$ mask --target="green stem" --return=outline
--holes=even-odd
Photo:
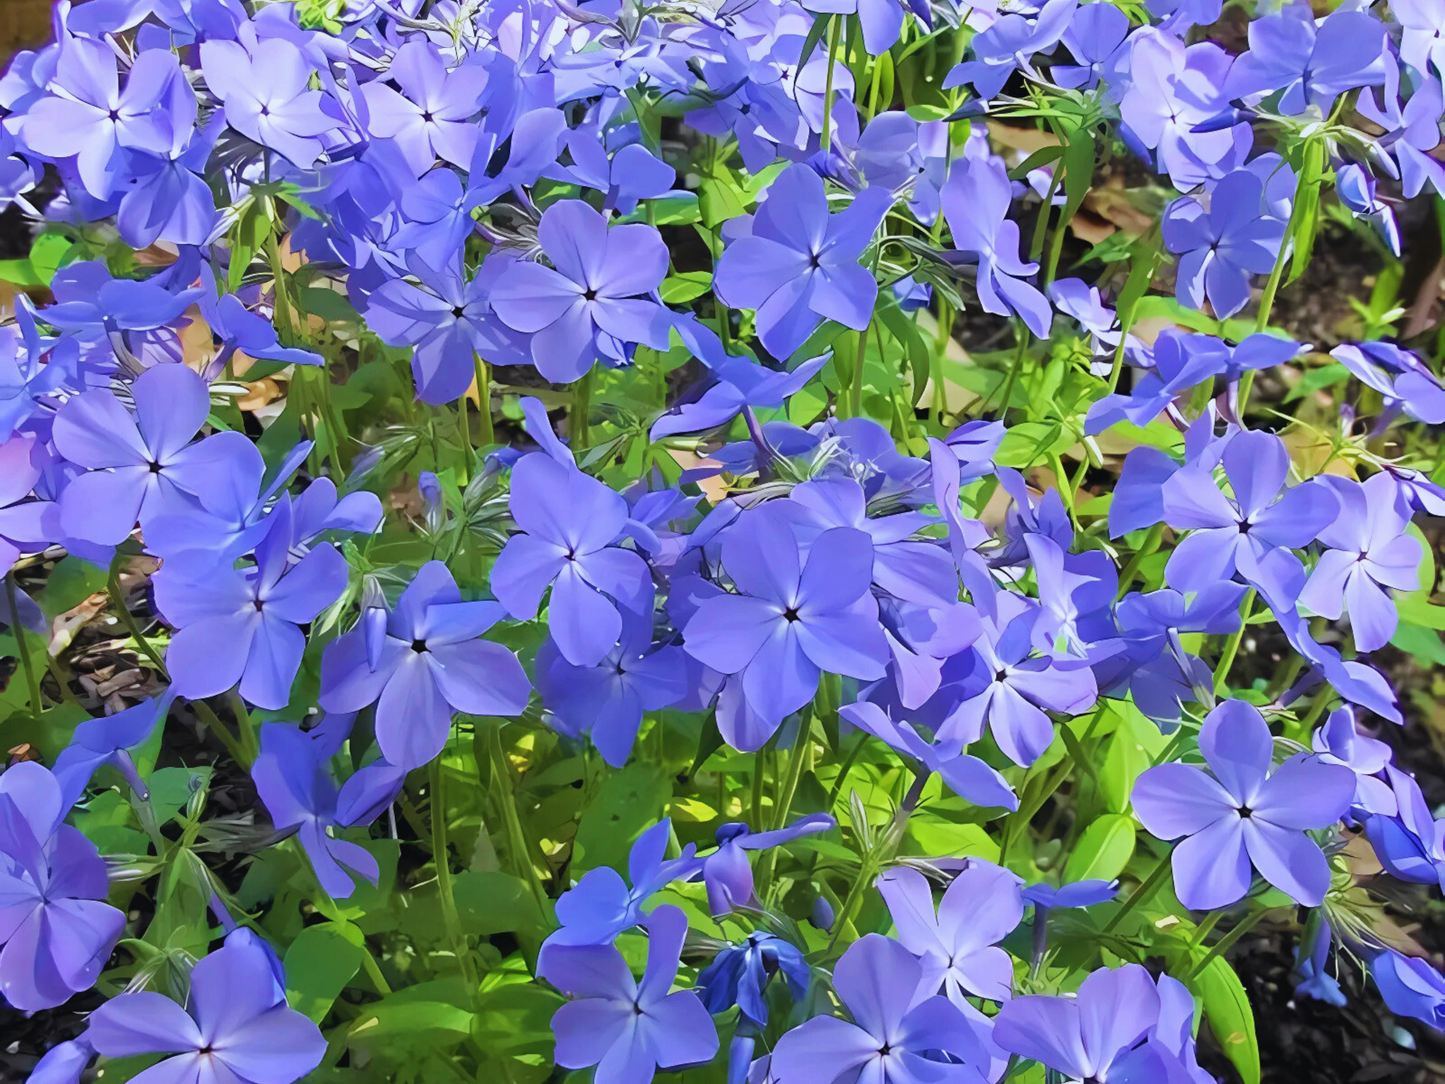
[[[431,764],[431,827],[432,849],[444,927],[462,972],[470,996],[474,1001],[478,992],[478,981],[474,963],[462,932],[453,890],[449,859],[446,812],[442,758],[438,756]]]
[[[864,369],[868,329],[866,328],[858,333],[858,342],[852,379],[849,400],[850,417],[860,417],[862,413],[862,403],[864,379]]]
[[[812,715],[810,711],[800,725],[798,735],[791,750],[788,768],[788,774],[784,780],[772,818],[772,828],[775,830],[783,828],[800,782],[809,744],[811,740]]]
[[[1265,909],[1260,909],[1247,916],[1238,923],[1216,943],[1196,965],[1192,966],[1182,981],[1188,982],[1200,974],[1215,958],[1224,954],[1261,921],[1267,912]]]
[[[843,763],[831,789],[827,808],[831,811],[836,805],[841,795],[842,789],[852,767],[867,741],[867,735],[862,735]]]
[[[162,678],[169,681],[169,675],[163,660],[146,638],[126,605],[119,580],[119,553],[112,563],[107,588],[109,596],[117,616],[125,627],[138,648],[147,658]]]
[[[834,72],[842,19],[840,15],[833,15],[829,30],[828,65],[825,84],[824,107],[820,138],[820,149],[825,156],[830,148],[830,128],[831,112],[834,96]]]
[[[480,417],[479,428],[479,443],[483,448],[495,442],[491,412],[490,373],[488,365],[479,355],[474,353],[474,371],[477,390]]]
[[[195,700],[189,702],[196,714],[200,716],[205,725],[214,732],[234,761],[243,768],[249,769],[254,761],[247,753],[243,745],[223,722],[209,704],[203,700]]]
[[[516,808],[516,788],[501,740],[501,725],[489,726],[488,742],[492,765],[501,792],[499,796],[508,843],[517,872],[529,885],[539,905],[545,912],[548,897],[532,862],[529,848]]]
[[[1245,594],[1241,610],[1241,626],[1231,634],[1222,651],[1214,672],[1213,681],[1216,695],[1223,697],[1228,693],[1227,679],[1237,654],[1247,627],[1256,593],[1255,588],[1250,588]]]
[[[1197,928],[1189,944],[1189,954],[1191,958],[1195,950],[1199,948],[1222,916],[1224,912],[1220,909],[1216,909],[1209,914]]]
[[[1081,530],[1075,508],[1075,494],[1059,453],[1053,452],[1050,456],[1050,464],[1055,474],[1057,488],[1071,522],[1076,532]]]
[[[852,920],[861,902],[863,893],[876,875],[881,871],[884,863],[890,859],[903,835],[908,820],[920,801],[923,790],[931,774],[930,770],[919,768],[913,783],[876,847],[862,858],[858,875],[837,915],[825,953],[831,955],[843,931],[851,926]]]
[[[1120,599],[1128,591],[1143,560],[1157,551],[1162,541],[1164,527],[1162,523],[1151,527],[1144,541],[1126,565],[1119,579],[1118,590]]]
[[[12,633],[15,639],[25,678],[33,717],[39,719],[43,709],[38,678],[34,670],[27,644],[27,637],[17,603],[17,590],[13,570],[5,575],[5,589],[10,615]]]
[[[1129,914],[1137,907],[1148,900],[1171,874],[1171,857],[1167,853],[1159,862],[1151,874],[1131,895],[1105,926],[1103,931],[1106,935],[1116,929]]]
[[[574,454],[582,452],[588,446],[590,410],[594,369],[589,369],[573,386],[573,401],[569,417],[569,434],[571,446]]]
[[[798,788],[810,748],[813,717],[811,711],[805,715],[790,754],[788,773],[783,782],[772,817],[772,829],[777,830],[784,827]],[[768,850],[759,881],[758,895],[761,900],[773,878],[779,847]]]

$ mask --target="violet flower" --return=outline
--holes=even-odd
[[[1271,884],[1306,906],[1319,906],[1330,883],[1329,866],[1317,843],[1304,833],[1306,829],[1325,829],[1337,822],[1350,805],[1356,787],[1352,771],[1303,753],[1273,769],[1273,739],[1259,710],[1242,700],[1226,700],[1207,715],[1198,742],[1211,773],[1192,765],[1171,762],[1148,769],[1136,780],[1131,799],[1143,827],[1161,840],[1181,839],[1172,856],[1175,891],[1181,903],[1193,910],[1209,910],[1234,904],[1249,891],[1252,865]]]
[[[373,656],[363,624],[328,645],[322,657],[320,706],[328,711],[351,712],[376,703],[376,735],[383,757],[405,771],[422,766],[437,756],[445,745],[453,712],[512,717],[524,711],[532,689],[515,655],[505,647],[479,638],[505,614],[502,605],[489,601],[464,601],[450,572],[441,561],[430,561],[419,569],[387,618],[384,636]]]
[[[833,969],[833,988],[854,1022],[834,1016],[815,1016],[786,1034],[777,1043],[771,1059],[771,1074],[781,1084],[826,1084],[863,1079],[880,1084],[909,1084],[920,1079],[951,1079],[971,1084],[985,1080],[989,1061],[984,1042],[983,1028],[942,995],[920,996],[925,967],[902,944],[871,932],[852,944]]]
[[[646,920],[649,937],[647,967],[640,982],[635,979],[618,949],[601,945],[553,947],[538,964],[539,975],[575,999],[557,1010],[551,1021],[556,1038],[555,1062],[564,1069],[579,1069],[596,1066],[595,1077],[599,1084],[636,1084],[651,1079],[656,1070],[709,1062],[719,1047],[715,1025],[700,997],[692,990],[670,991],[675,978],[688,923],[682,910],[670,904],[657,908]]]
[[[521,261],[492,286],[491,303],[499,319],[514,330],[531,336],[530,355],[539,372],[549,381],[568,382],[581,378],[599,358],[614,366],[629,363],[631,343],[666,351],[671,314],[651,297],[666,274],[670,257],[657,229],[643,223],[609,227],[606,218],[581,200],[561,200],[546,208],[538,228],[538,242],[554,267]]]
[[[807,165],[795,164],[782,171],[767,189],[767,196],[751,219],[734,220],[735,226],[748,232],[734,235],[718,262],[714,290],[729,307],[755,309],[759,339],[770,354],[781,360],[791,356],[826,317],[860,332],[868,326],[878,294],[873,275],[858,263],[891,204],[891,194],[880,188],[865,188],[844,211],[830,215],[823,181]]]
[[[169,1056],[145,1072],[154,1080],[192,1081],[201,1084],[292,1084],[319,1066],[327,1044],[316,1024],[287,1005],[283,991],[278,990],[271,957],[260,945],[232,936],[223,947],[200,960],[190,974],[188,1006],[183,1007],[160,993],[145,991],[118,994],[90,1015],[86,1037],[97,1053],[112,1059],[164,1053]]]
[[[0,944],[0,993],[13,1008],[29,1013],[54,1007],[93,985],[125,926],[125,914],[104,902],[108,889],[107,869],[94,844],[63,819],[69,811],[59,779],[36,762],[18,762],[0,774]]]

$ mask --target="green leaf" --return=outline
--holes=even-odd
[[[29,261],[34,273],[41,283],[49,285],[60,268],[80,257],[76,245],[65,235],[58,233],[44,233],[35,240],[31,249]]]
[[[330,922],[304,928],[288,948],[284,959],[288,1001],[292,1008],[304,1014],[315,1023],[320,1024],[341,992],[360,969],[363,951],[360,931]]]
[[[632,844],[643,832],[661,819],[671,794],[671,777],[665,769],[634,762],[606,778],[591,803],[583,810],[574,843],[581,856],[572,863],[576,873],[603,866],[626,869],[628,854]]]
[[[699,187],[699,209],[703,224],[712,229],[724,221],[746,214],[746,204],[744,195],[729,177],[713,177],[703,180]]]
[[[470,1034],[473,1016],[470,1012],[447,1002],[424,1000],[404,1000],[395,995],[366,1008],[349,1030],[347,1036],[348,1045],[362,1047],[387,1046],[455,1046],[466,1040]]]
[[[1084,831],[1065,866],[1064,878],[1066,882],[1090,879],[1112,880],[1121,873],[1134,853],[1136,838],[1135,826],[1131,818],[1117,813],[1109,813],[1099,817]]]
[[[0,280],[21,287],[37,287],[47,285],[39,276],[30,260],[26,258],[0,260]]]
[[[1105,708],[1117,717],[1118,723],[1100,770],[1100,787],[1106,808],[1113,813],[1128,813],[1130,806],[1130,794],[1137,776],[1151,766],[1154,757],[1161,752],[1169,740],[1129,701],[1106,700]]]
[[[660,293],[663,301],[669,304],[681,304],[692,300],[708,292],[712,284],[712,274],[706,271],[681,272],[666,278],[661,286]]]
[[[1224,1052],[1239,1073],[1244,1084],[1261,1084],[1260,1058],[1254,1016],[1248,997],[1235,971],[1223,957],[1216,957],[1189,984],[1203,1003],[1205,1019]]]
[[[540,909],[534,896],[522,880],[505,872],[472,870],[459,873],[453,881],[453,894],[464,930],[472,935],[485,936],[501,933],[537,933],[551,925]]]

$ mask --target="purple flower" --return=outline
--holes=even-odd
[[[770,369],[747,358],[725,353],[718,335],[689,313],[675,319],[674,328],[691,353],[708,368],[715,381],[696,400],[686,397],[657,418],[648,435],[654,441],[676,434],[700,432],[723,426],[747,408],[779,408],[822,370],[831,357],[831,352],[800,362],[792,371]]]
[[[110,196],[121,173],[116,167],[121,147],[161,154],[171,149],[174,138],[171,115],[162,102],[176,92],[191,96],[193,120],[195,100],[172,52],[153,48],[139,52],[122,90],[119,84],[115,54],[105,42],[66,35],[59,50],[50,87],[54,93],[31,104],[20,122],[20,135],[29,151],[57,160],[75,156],[78,173],[88,193],[100,200]]]
[[[1107,881],[1096,879],[1087,879],[1054,887],[1045,883],[1032,884],[1023,888],[1021,894],[1024,901],[1046,911],[1058,908],[1085,908],[1116,900],[1118,896],[1119,885],[1117,880]]]
[[[1257,575],[1260,562],[1273,548],[1303,548],[1337,519],[1339,502],[1330,488],[1314,480],[1281,491],[1289,470],[1289,454],[1279,437],[1265,432],[1241,432],[1231,438],[1222,455],[1223,468],[1235,496],[1228,498],[1219,489],[1207,465],[1187,466],[1176,473],[1163,485],[1164,519],[1173,528],[1193,531],[1175,547],[1166,566],[1166,578],[1173,587],[1188,592],[1201,590],[1233,575],[1236,569],[1247,578]]]
[[[869,701],[860,701],[839,709],[840,716],[858,728],[884,742],[900,754],[909,757],[928,770],[936,772],[948,788],[969,803],[983,807],[999,807],[1012,811],[1018,809],[1018,799],[1009,783],[998,771],[979,758],[963,752],[964,743],[957,740],[933,744],[926,741],[909,722],[892,720],[881,707]]]
[[[300,169],[311,169],[323,149],[323,141],[318,137],[335,129],[339,121],[325,112],[323,92],[308,87],[315,70],[298,46],[283,38],[269,38],[257,42],[249,49],[236,41],[211,38],[200,45],[200,60],[207,87],[223,104],[227,125],[262,146],[281,153]]]
[[[1356,219],[1368,222],[1394,255],[1399,258],[1402,252],[1399,227],[1392,208],[1376,196],[1376,179],[1365,167],[1357,163],[1349,162],[1336,167],[1336,192],[1342,204],[1349,209]]]
[[[1075,715],[1084,711],[1097,700],[1097,686],[1086,661],[1036,653],[1033,643],[1034,624],[1043,616],[1037,604],[1016,594],[1002,593],[997,597],[998,618],[982,615],[983,633],[968,651],[953,658],[944,667],[945,684],[937,696],[952,705],[936,731],[938,739],[973,744],[988,731],[1009,760],[1024,767],[1033,764],[1054,741],[1054,728],[1046,710]]]
[[[795,1000],[801,1000],[808,990],[810,969],[800,950],[789,942],[767,932],[755,931],[740,943],[724,948],[697,977],[696,988],[709,1013],[717,1015],[736,1005],[745,1019],[761,1027],[768,1023],[768,1009],[765,994],[767,985],[775,974],[780,974]]]
[[[1418,569],[1423,551],[1417,539],[1405,533],[1412,513],[1390,476],[1380,472],[1361,484],[1349,479],[1331,478],[1330,486],[1340,503],[1340,512],[1332,524],[1319,531],[1318,540],[1326,546],[1299,598],[1299,602],[1315,613],[1335,620],[1347,609],[1357,650],[1364,652],[1374,651],[1389,642],[1398,625],[1398,615],[1388,590],[1411,591],[1420,587]]]
[[[819,813],[802,817],[785,828],[754,833],[747,824],[736,822],[725,824],[716,831],[717,849],[702,858],[701,876],[705,883],[711,911],[715,918],[729,913],[736,907],[751,907],[755,905],[753,873],[747,852],[771,849],[804,836],[830,830],[837,825],[832,815]]]
[[[542,948],[544,955],[554,947],[610,945],[619,934],[641,923],[644,917],[642,907],[649,898],[673,881],[690,879],[702,869],[702,861],[695,857],[696,844],[688,843],[676,859],[664,859],[672,831],[670,819],[664,819],[639,835],[630,850],[628,866],[631,889],[615,869],[605,865],[589,870],[575,886],[561,895],[556,904],[556,916],[561,928],[551,934]]]
[[[251,441],[239,432],[222,433],[191,443],[210,411],[209,387],[201,377],[181,364],[160,364],[141,374],[131,386],[135,407],[134,417],[108,388],[87,391],[68,400],[56,415],[53,434],[56,450],[70,462],[88,470],[71,480],[60,497],[60,524],[67,534],[99,544],[117,544],[127,537],[139,519],[143,529],[157,514],[191,504],[191,498],[210,500],[218,495],[213,485],[228,456],[255,455]]]
[[[449,71],[439,50],[427,40],[411,40],[399,46],[383,78],[368,83],[361,89],[368,111],[368,128],[371,134],[394,140],[418,178],[440,157],[461,169],[469,169],[481,126],[473,122],[488,82],[488,70],[478,63],[464,63]],[[395,83],[399,91],[386,84]]]
[[[906,15],[904,0],[806,0],[801,4],[807,11],[825,14],[857,15],[861,27],[864,45],[870,56],[880,56],[897,43]],[[916,12],[923,10],[913,4],[908,4]]]
[[[1207,298],[1217,318],[1224,319],[1242,310],[1249,299],[1250,275],[1271,272],[1284,240],[1286,222],[1272,213],[1265,201],[1265,183],[1250,169],[1236,169],[1217,181],[1209,197],[1209,210],[1195,198],[1179,198],[1166,209],[1162,222],[1164,243],[1169,251],[1180,255],[1176,291],[1180,303],[1202,310]]]
[[[54,502],[31,500],[31,495],[42,476],[41,464],[45,455],[44,444],[30,434],[17,434],[0,445],[0,575],[10,570],[22,554],[43,550],[50,535],[58,533],[59,526],[55,518],[56,509]]]
[[[538,227],[538,240],[553,269],[538,263],[518,263],[492,287],[491,302],[498,317],[514,330],[531,335],[531,357],[539,372],[548,380],[565,383],[582,377],[599,357],[616,367],[630,361],[629,344],[641,343],[658,350],[667,350],[671,314],[651,297],[667,274],[669,251],[655,228],[641,223],[609,228],[605,217],[580,200],[561,200],[547,208]]]
[[[1085,421],[1086,435],[1097,435],[1121,421],[1127,421],[1137,426],[1146,426],[1171,407],[1177,398],[1205,380],[1210,380],[1228,370],[1230,350],[1227,344],[1214,336],[1186,333],[1168,327],[1157,337],[1152,350],[1153,365],[1144,372],[1129,394],[1117,393],[1101,397],[1090,406]],[[1158,461],[1164,454],[1152,448],[1140,452],[1140,465],[1147,459]],[[1119,489],[1128,489],[1127,484],[1121,476]],[[1114,517],[1111,505],[1111,532]],[[1170,460],[1170,475],[1175,468]]]
[[[970,46],[975,59],[958,64],[948,74],[942,86],[946,90],[971,82],[981,99],[989,99],[998,94],[1014,71],[1019,68],[1033,74],[1029,59],[1033,54],[1048,51],[1058,42],[1075,16],[1078,0],[1047,0],[1032,20],[1022,14],[1004,14],[972,39]]]
[[[1103,74],[1113,93],[1120,93],[1121,137],[1144,158],[1156,160],[1160,171],[1168,174],[1177,188],[1184,190],[1218,177],[1242,163],[1254,140],[1248,122],[1219,126],[1215,119],[1229,107],[1220,89],[1233,58],[1216,43],[1205,41],[1186,47],[1180,38],[1161,30],[1143,28],[1132,35],[1126,48],[1115,54]],[[1127,76],[1117,69],[1124,66]]]
[[[1272,771],[1273,739],[1259,710],[1244,701],[1226,700],[1207,715],[1198,743],[1212,775],[1195,766],[1178,763],[1159,765],[1144,772],[1135,783],[1132,798],[1137,816],[1148,831],[1163,840],[1184,839],[1174,849],[1172,861],[1176,894],[1183,905],[1198,911],[1233,905],[1249,891],[1252,865],[1271,884],[1306,906],[1319,906],[1330,883],[1329,866],[1317,843],[1304,833],[1306,829],[1325,829],[1336,823],[1349,807],[1356,787],[1352,771],[1307,754],[1299,754]]]
[[[28,1012],[54,1007],[93,985],[125,925],[125,914],[104,902],[108,889],[107,869],[96,848],[79,830],[63,823],[67,810],[60,782],[46,769],[35,762],[20,762],[0,774],[0,944],[0,993],[13,1008]]]
[[[144,1073],[153,1080],[189,1081],[201,1084],[292,1084],[320,1065],[327,1044],[316,1024],[289,1007],[273,973],[272,957],[259,943],[230,937],[224,946],[198,962],[189,976],[190,996],[185,1008],[161,994],[149,991],[119,994],[90,1015],[86,1037],[97,1053],[113,1059],[161,1053],[170,1056]]]
[[[1308,4],[1296,3],[1251,22],[1248,32],[1250,49],[1235,61],[1225,82],[1224,93],[1233,100],[1282,90],[1277,109],[1283,115],[1297,115],[1314,105],[1327,116],[1337,95],[1350,89],[1383,83],[1386,37],[1383,25],[1366,11],[1336,11],[1317,23]]]
[[[1426,960],[1407,956],[1387,947],[1370,952],[1367,957],[1370,974],[1375,981],[1386,1005],[1393,1013],[1422,1021],[1438,1031],[1445,1030],[1445,977]]]
[[[1340,345],[1329,353],[1366,386],[1380,393],[1385,408],[1374,426],[1377,433],[1402,411],[1415,419],[1432,425],[1445,422],[1445,390],[1436,376],[1415,354],[1387,341]]]
[[[386,620],[385,634],[373,656],[363,624],[328,645],[322,657],[320,705],[327,711],[351,712],[376,703],[376,739],[385,759],[408,771],[430,762],[444,747],[454,711],[480,715],[516,716],[525,710],[531,687],[513,652],[479,638],[505,614],[502,605],[489,601],[464,601],[449,570],[441,561],[430,561],[419,569]]]
[[[594,666],[577,666],[568,661],[551,639],[537,652],[536,683],[554,727],[572,737],[587,732],[606,763],[617,768],[624,766],[633,749],[644,713],[670,707],[687,694],[686,661],[679,646],[665,645],[652,649],[649,626],[639,619],[624,619],[622,633],[616,645]]]
[[[227,566],[163,568],[153,579],[157,608],[176,631],[165,654],[174,692],[190,700],[216,695],[236,686],[247,702],[272,711],[287,706],[292,683],[301,663],[307,640],[299,626],[307,624],[342,594],[348,581],[347,562],[333,545],[321,544],[291,565],[292,519],[289,497],[283,497],[266,536],[257,546],[255,567],[242,571]]]
[[[1337,980],[1328,973],[1329,953],[1332,941],[1332,929],[1322,910],[1314,910],[1311,914],[1305,933],[1295,949],[1295,971],[1300,980],[1295,987],[1296,996],[1306,996],[1342,1008],[1347,1002]]]
[[[922,512],[907,512],[884,516],[867,516],[867,496],[861,484],[852,477],[818,477],[793,487],[790,498],[813,514],[821,530],[845,527],[866,533],[873,541],[873,583],[898,599],[926,606],[945,607],[957,602],[957,575],[947,550],[932,540],[913,537],[934,520]]]
[[[968,1013],[968,996],[1003,1002],[1012,997],[1013,959],[997,944],[1011,933],[1023,918],[1024,902],[1020,894],[1021,879],[1007,870],[982,860],[972,859],[949,885],[935,911],[932,889],[927,879],[915,869],[901,865],[879,877],[877,884],[895,923],[898,941],[921,961],[924,974],[920,991],[944,992],[951,1002]]]
[[[526,339],[500,321],[493,303],[499,283],[507,280],[521,265],[505,255],[495,255],[485,261],[472,279],[464,280],[456,270],[434,271],[424,268],[417,286],[403,279],[389,279],[370,295],[366,313],[368,325],[387,344],[413,346],[412,371],[419,399],[435,404],[455,401],[467,391],[474,379],[476,357],[501,365],[525,364],[529,357]]]
[[[1163,976],[1158,986],[1142,965],[1131,964],[1115,969],[1101,968],[1084,979],[1075,998],[1032,995],[1016,998],[1004,1005],[995,1019],[993,1039],[1002,1049],[1041,1063],[1072,1081],[1169,1081],[1185,1066],[1167,1044],[1161,987],[1176,981]]]
[[[594,1067],[597,1084],[641,1084],[659,1070],[709,1062],[719,1047],[715,1025],[700,997],[692,990],[670,991],[677,971],[688,922],[680,908],[668,905],[657,908],[645,922],[649,935],[647,966],[641,981],[635,980],[622,954],[609,945],[553,947],[539,963],[539,975],[575,999],[559,1009],[551,1020],[556,1041],[555,1062],[565,1069]]]
[[[994,155],[965,160],[952,171],[941,192],[942,205],[957,254],[978,261],[976,286],[980,303],[985,311],[1005,316],[1016,313],[1036,336],[1047,339],[1052,320],[1052,309],[1042,292],[1023,279],[1039,270],[1037,264],[1021,260],[1019,226],[1007,218],[1013,192],[1002,160]],[[1050,0],[1050,8],[1065,4],[1072,10],[1074,0]],[[1006,16],[999,23],[1022,17]]]
[[[747,231],[734,236],[716,265],[715,292],[729,306],[755,310],[760,342],[775,358],[788,359],[826,317],[860,332],[868,326],[877,297],[877,285],[872,274],[858,263],[892,202],[891,194],[880,188],[864,189],[844,211],[830,216],[823,181],[809,166],[797,163],[784,170],[767,189],[767,196],[751,219],[734,219],[734,228]]]
[[[650,614],[653,586],[650,571],[639,553],[618,547],[629,519],[626,498],[576,467],[537,452],[523,457],[512,469],[510,509],[522,533],[511,536],[490,572],[492,590],[514,619],[531,620],[549,586],[548,627],[561,655],[574,666],[595,667],[613,650],[623,632],[624,621],[619,606],[633,615]]]
[[[1091,89],[1098,83],[1106,64],[1124,41],[1130,29],[1129,19],[1121,10],[1109,3],[1094,2],[1080,5],[1062,36],[1062,43],[1078,62],[1077,66],[1056,64],[1049,73],[1057,86],[1070,89]]]
[[[1341,763],[1356,774],[1355,806],[1366,812],[1394,816],[1399,809],[1394,790],[1382,776],[1393,757],[1393,751],[1387,743],[1358,732],[1353,711],[1347,707],[1342,707],[1330,713],[1325,723],[1312,736],[1311,745],[1328,763]]]
[[[1390,815],[1371,815],[1365,822],[1367,836],[1380,863],[1391,876],[1412,883],[1445,885],[1445,835],[1440,822],[1435,820],[1416,780],[1392,765],[1385,765],[1384,772],[1392,793],[1396,812]]]
[[[771,1058],[771,1076],[780,1084],[835,1084],[839,1081],[867,1080],[876,1084],[908,1084],[920,1080],[954,1080],[971,1084],[985,1080],[989,1062],[980,1025],[941,995],[919,996],[926,969],[902,944],[871,932],[852,944],[834,968],[833,985],[840,1001],[853,1017],[853,1023],[834,1016],[816,1016],[782,1036]]]
[[[138,773],[129,751],[145,743],[167,716],[173,696],[167,692],[158,699],[147,699],[113,715],[83,722],[76,727],[70,742],[54,761],[53,773],[61,788],[63,803],[67,809],[81,797],[94,773],[106,764],[111,764],[123,774],[139,798],[145,800],[149,793]]]
[[[291,723],[264,723],[261,729],[261,752],[250,771],[258,795],[278,831],[295,830],[322,888],[335,900],[350,898],[355,888],[348,868],[375,885],[380,872],[376,859],[360,845],[337,837],[333,829],[368,825],[394,799],[405,778],[405,771],[379,760],[355,772],[338,790],[325,767],[335,750],[331,732],[323,726],[306,733]]]
[[[1157,723],[1176,723],[1181,715],[1181,703],[1190,700],[1212,703],[1213,673],[1201,659],[1184,648],[1180,633],[1226,635],[1240,629],[1239,603],[1247,588],[1231,581],[1210,585],[1187,599],[1182,593],[1166,589],[1145,594],[1133,593],[1120,600],[1114,612],[1125,652],[1106,661],[1101,668],[1110,675],[1099,680],[1120,697],[1126,689],[1142,712]]]
[[[703,601],[684,629],[685,648],[690,655],[722,674],[742,674],[742,691],[748,706],[772,727],[813,699],[821,672],[836,673],[871,681],[884,676],[887,651],[870,587],[874,551],[868,534],[849,528],[834,528],[817,535],[804,561],[790,527],[786,509],[775,501],[752,511],[723,536],[723,564],[741,594],[719,594]]]
[[[676,171],[639,144],[633,143],[621,147],[609,158],[606,145],[597,135],[579,128],[567,137],[566,145],[573,159],[570,167],[557,166],[547,172],[548,176],[594,189],[604,194],[603,208],[628,215],[635,211],[640,199],[655,199],[667,194],[676,180]]]
[[[224,294],[217,299],[207,291],[201,295],[199,302],[206,324],[213,336],[221,341],[222,350],[207,366],[207,374],[217,377],[238,349],[253,359],[270,360],[291,364],[322,366],[325,362],[320,354],[307,350],[280,346],[277,333],[272,322],[249,310],[235,294]]]

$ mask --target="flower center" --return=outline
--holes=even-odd
[[[425,639],[413,639],[411,646],[412,651],[419,654],[428,651]]]

